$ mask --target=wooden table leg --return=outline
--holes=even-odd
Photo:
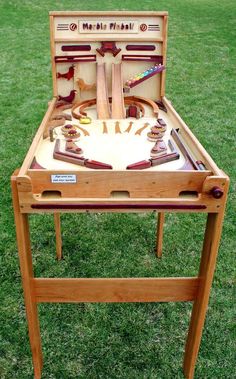
[[[59,213],[54,213],[54,223],[55,227],[56,241],[56,255],[58,260],[61,260],[62,258],[62,245],[61,232],[60,215]]]
[[[43,362],[42,356],[41,341],[37,306],[32,283],[32,279],[34,278],[31,252],[28,219],[28,215],[20,213],[17,189],[16,177],[12,176],[11,182],[12,186],[12,191],[16,231],[18,250],[24,295],[26,312],[30,342],[32,353],[32,357],[34,369],[34,379],[41,379],[41,374]]]
[[[163,237],[164,218],[164,212],[160,212],[158,213],[157,230],[156,248],[156,254],[158,258],[160,258],[162,257],[162,253]]]
[[[204,240],[201,260],[199,273],[199,277],[201,281],[197,297],[193,305],[192,313],[189,330],[186,343],[183,368],[186,378],[191,379],[194,377],[194,373],[195,365],[199,349],[208,303],[215,267],[218,250],[219,246],[224,214],[224,209],[219,213],[209,213],[207,221]]]

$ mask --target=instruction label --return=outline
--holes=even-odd
[[[51,182],[54,183],[76,183],[77,181],[76,175],[72,174],[54,174],[56,175],[51,175]]]

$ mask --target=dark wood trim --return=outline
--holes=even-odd
[[[148,209],[156,210],[160,209],[171,210],[203,210],[207,208],[207,206],[203,204],[183,204],[161,203],[131,203],[121,203],[117,204],[113,203],[79,203],[75,204],[51,203],[35,203],[31,205],[31,209],[41,209],[47,210],[51,209],[69,210],[104,210],[109,209],[113,210],[118,209]]]
[[[63,45],[61,48],[62,51],[90,51],[91,49],[91,45]]]
[[[96,60],[96,55],[73,55],[69,56],[55,56],[55,62],[58,63],[78,62],[95,62]]]
[[[125,54],[123,55],[122,56],[122,61],[141,61],[150,62],[154,62],[162,64],[163,62],[163,56],[161,55],[129,55]]]
[[[126,50],[129,51],[154,51],[156,47],[155,45],[140,45],[128,44],[130,45],[126,45]]]
[[[199,168],[195,161],[191,155],[184,142],[181,138],[178,129],[172,129],[171,131],[171,135],[174,141],[177,145],[184,156],[186,160],[185,164],[184,165],[180,170],[187,169],[192,169],[190,168],[191,166],[193,170],[199,170]]]

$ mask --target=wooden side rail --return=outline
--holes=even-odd
[[[32,285],[34,289],[35,298],[37,303],[46,302],[61,302],[65,303],[70,302],[158,302],[181,301],[194,301],[197,297],[200,281],[198,277],[191,277],[187,278],[64,278],[60,279],[56,278],[38,278],[32,279]]]

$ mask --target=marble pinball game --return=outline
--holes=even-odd
[[[50,40],[52,71],[53,96],[21,167],[14,172],[11,179],[17,239],[34,371],[34,378],[40,379],[42,372],[42,352],[37,305],[43,302],[169,302],[188,301],[193,303],[192,314],[185,348],[183,370],[186,378],[193,378],[208,302],[222,228],[229,183],[229,178],[216,164],[183,120],[165,94],[165,83],[168,70],[167,57],[167,34],[168,12],[70,12],[50,12]],[[164,222],[164,214],[168,212],[206,213],[207,219],[199,272],[195,277],[95,278],[43,278],[34,276],[30,244],[30,225],[28,221],[30,214],[50,213],[54,215],[57,259],[62,259],[62,244],[60,218],[61,213],[99,212],[149,212],[158,212],[156,254],[161,259]]]

